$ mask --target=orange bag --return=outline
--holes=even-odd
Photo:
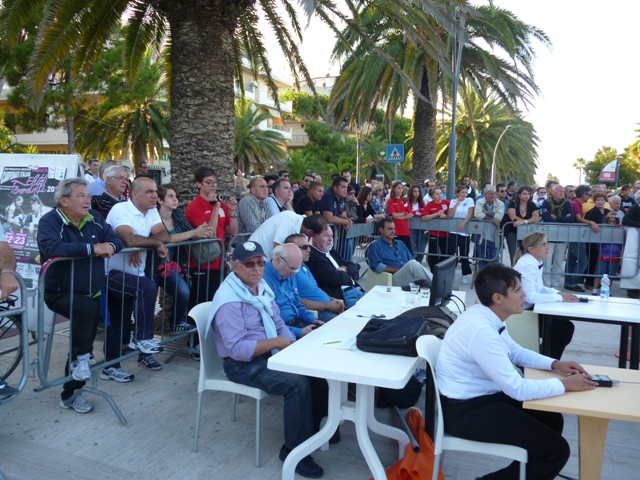
[[[408,425],[418,442],[420,447],[420,452],[415,453],[410,443],[406,448],[404,457],[393,465],[386,471],[388,480],[431,480],[434,466],[434,443],[425,430],[425,422],[420,410],[414,407],[409,409],[406,416],[406,420]],[[441,468],[438,477],[439,480],[446,480]]]

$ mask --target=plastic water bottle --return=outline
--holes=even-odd
[[[610,296],[610,280],[608,276],[608,274],[604,274],[602,279],[601,281],[600,296],[602,300],[608,300]]]

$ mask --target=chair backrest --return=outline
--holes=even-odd
[[[367,273],[366,288],[366,292],[370,291],[375,285],[389,286],[393,286],[393,278],[392,274],[386,272],[376,273],[370,269]]]
[[[195,320],[200,341],[200,370],[198,392],[204,391],[206,380],[214,377],[214,375],[223,370],[223,361],[218,355],[214,338],[213,331],[209,330],[209,335],[205,338],[206,329],[209,322],[209,314],[212,302],[211,301],[201,303],[195,306],[189,311],[188,316]]]
[[[524,348],[540,353],[540,347],[539,324],[538,314],[529,310],[524,310],[521,314],[513,315],[508,318],[505,323],[510,336],[514,341]]]
[[[442,340],[435,336],[431,335],[425,335],[418,338],[416,345],[416,349],[419,356],[427,361],[427,390],[426,395],[425,418],[426,428],[434,443],[434,450],[436,455],[442,453],[442,448],[444,432],[443,419],[439,393],[437,386],[435,375],[435,371]]]

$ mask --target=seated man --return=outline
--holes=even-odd
[[[37,238],[42,263],[53,257],[81,257],[74,261],[72,271],[70,262],[61,262],[52,265],[45,276],[45,290],[44,301],[51,310],[71,320],[71,351],[65,367],[65,375],[71,374],[71,379],[63,385],[60,408],[73,409],[79,413],[89,413],[94,407],[82,397],[81,389],[91,377],[89,362],[92,353],[98,325],[101,320],[101,306],[100,301],[105,281],[105,259],[124,248],[124,243],[98,212],[90,209],[91,201],[86,182],[82,177],[62,180],[57,186],[54,195],[57,208],[44,215],[40,221]]]
[[[346,262],[333,247],[333,230],[327,226],[321,233],[313,237],[311,251],[308,266],[317,282],[319,287],[330,296],[344,300],[346,308],[350,308],[364,295],[364,291],[356,282],[359,277],[359,265],[353,262]]]
[[[141,366],[153,370],[161,370],[162,366],[151,354],[163,352],[163,348],[154,339],[154,313],[157,287],[153,280],[145,276],[146,257],[147,251],[117,254],[109,263],[108,302],[111,324],[106,334],[106,360],[110,361],[120,357],[123,343],[129,341],[130,320],[133,312],[136,322],[136,331],[133,342],[139,353],[138,362]],[[150,178],[140,175],[132,184],[131,197],[128,201],[114,204],[107,217],[107,221],[122,239],[127,248],[155,248],[154,254],[166,259],[168,252],[165,243],[170,243],[170,236],[159,215],[156,205],[158,199],[156,182]],[[119,362],[101,373],[101,379],[125,383],[132,380],[134,375],[122,369]]]
[[[309,310],[316,310],[318,313],[318,319],[327,322],[345,310],[345,304],[343,300],[331,297],[320,288],[311,272],[306,264],[309,260],[310,254],[310,246],[306,236],[299,234],[292,234],[284,242],[297,245],[301,251],[303,258],[303,264],[296,275],[296,280],[298,287],[298,293],[302,304]]]
[[[525,349],[514,342],[505,329],[504,323],[510,315],[522,313],[525,296],[518,272],[501,264],[490,264],[478,273],[475,283],[476,292],[481,304],[472,306],[460,316],[447,331],[441,347],[436,368],[436,375],[442,403],[445,429],[449,434],[471,440],[513,445],[526,449],[528,453],[527,479],[553,479],[559,474],[569,457],[569,445],[562,436],[563,414],[522,409],[523,401],[562,395],[566,391],[592,390],[597,384],[589,380],[587,372],[575,361],[562,362]],[[532,380],[524,379],[513,365],[563,372],[568,375],[562,379]],[[514,462],[506,468],[481,478],[518,478],[519,462]]]
[[[19,284],[17,280],[15,271],[16,267],[16,260],[12,248],[7,241],[4,230],[0,227],[0,301],[3,301],[12,294],[19,288]],[[0,379],[0,397],[18,394],[19,392],[18,388],[11,387],[2,379]]]
[[[323,321],[317,320],[313,313],[307,310],[300,301],[295,275],[301,268],[303,258],[299,248],[293,244],[285,244],[274,247],[272,260],[266,266],[264,272],[264,279],[275,295],[275,301],[279,308],[281,317],[295,336],[299,338],[309,333],[318,326],[323,325]]]
[[[218,355],[224,359],[224,371],[229,380],[261,389],[270,394],[284,397],[283,413],[284,419],[284,444],[280,451],[279,457],[283,462],[291,450],[310,438],[319,427],[320,421],[327,413],[328,390],[326,381],[272,370],[267,367],[268,358],[277,351],[285,348],[295,341],[295,337],[285,325],[271,289],[262,278],[266,257],[260,244],[248,241],[234,248],[231,264],[233,271],[221,284],[213,299],[210,316]],[[307,456],[296,466],[296,472],[304,477],[317,478],[323,476],[323,469],[315,463],[311,456]]]
[[[380,238],[371,243],[368,252],[368,259],[371,270],[378,273],[387,272],[393,274],[393,285],[398,286],[405,286],[412,282],[418,282],[423,284],[423,286],[430,286],[432,275],[426,268],[416,261],[411,253],[403,242],[394,239],[395,233],[395,228],[393,220],[388,216],[379,222]]]

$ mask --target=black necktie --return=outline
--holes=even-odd
[[[503,334],[502,333],[505,329],[507,327],[503,326],[498,330],[499,334]]]
[[[537,268],[542,269],[544,265],[544,264],[541,264],[537,266],[539,267]]]

